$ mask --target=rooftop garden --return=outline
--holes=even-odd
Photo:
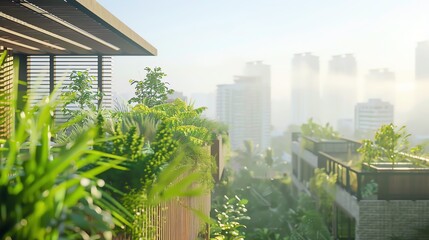
[[[112,110],[100,109],[96,103],[103,96],[91,88],[92,79],[87,72],[73,72],[70,77],[73,84],[64,87],[62,92],[58,89],[51,95],[35,106],[26,105],[23,109],[16,108],[16,93],[11,100],[2,98],[2,103],[10,107],[10,114],[16,114],[16,125],[8,139],[0,139],[0,239],[110,239],[120,236],[131,238],[156,238],[160,233],[157,225],[145,213],[156,213],[150,208],[183,197],[198,197],[209,193],[214,184],[212,174],[216,167],[208,148],[217,136],[221,135],[226,139],[226,129],[221,125],[203,118],[201,114],[205,108],[196,108],[178,99],[167,103],[167,96],[173,91],[161,78],[166,75],[159,68],[147,69],[146,79],[139,81],[133,79],[130,83],[136,87],[136,95],[129,101],[135,105],[119,104]],[[60,107],[70,119],[64,123],[55,122],[53,114]],[[188,210],[206,220],[202,211],[197,208]],[[204,232],[204,225],[202,221],[199,231]]]
[[[411,146],[409,139],[410,135],[406,131],[406,127],[397,127],[392,124],[383,125],[375,134],[374,139],[366,139],[359,142],[341,138],[337,135],[333,134],[328,125],[324,127],[310,121],[302,126],[303,136],[299,139],[302,147],[312,152],[317,156],[317,168],[324,169],[325,173],[336,175],[336,183],[359,199],[425,199],[429,198],[428,188],[425,183],[429,175],[428,161],[421,145]],[[311,177],[315,175],[313,167],[303,164],[300,177],[308,182]],[[293,160],[294,166],[293,172],[296,176],[298,170],[296,160]]]

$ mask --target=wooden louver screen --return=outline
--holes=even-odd
[[[13,58],[10,54],[6,58],[5,62],[3,64],[0,68],[0,139],[4,139],[9,137],[11,131],[13,118],[14,118],[13,112],[11,112],[12,97],[13,85]]]
[[[29,99],[31,104],[34,105],[41,101],[45,97],[49,96],[50,90],[59,86],[59,91],[62,91],[62,86],[65,86],[71,83],[70,78],[69,78],[72,71],[88,71],[90,76],[94,78],[92,87],[94,92],[98,90],[98,75],[99,73],[98,56],[54,56],[53,71],[54,86],[50,86],[50,56],[30,56],[28,59],[28,89]],[[111,57],[106,57],[102,56],[102,91],[104,95],[101,106],[108,109],[112,107],[112,61]],[[63,115],[61,110],[57,109],[55,113],[55,118],[57,122],[63,122],[67,121],[68,117]],[[70,110],[76,108],[76,106],[70,106]]]

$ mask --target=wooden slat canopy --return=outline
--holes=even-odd
[[[0,46],[12,48],[15,53],[34,55],[128,55],[156,55],[157,51],[154,47],[133,31],[94,0],[0,0]]]

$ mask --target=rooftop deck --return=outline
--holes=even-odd
[[[429,167],[424,165],[417,165],[409,161],[400,162],[394,164],[386,162],[377,162],[370,165],[366,164],[358,165],[359,155],[356,151],[360,146],[360,143],[355,141],[346,139],[326,140],[320,140],[303,136],[295,135],[292,140],[300,143],[305,150],[309,151],[318,157],[317,164],[318,168],[324,168],[327,174],[337,174],[337,185],[344,189],[353,196],[360,200],[376,199],[381,200],[429,200]],[[404,154],[404,157],[408,160],[418,161],[425,163],[428,159]]]

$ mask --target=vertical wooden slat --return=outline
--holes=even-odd
[[[97,69],[98,71],[97,76],[97,80],[98,90],[102,95],[103,93],[103,57],[100,55],[98,55],[97,58]],[[99,99],[97,105],[99,109],[101,108],[102,104],[102,99]]]
[[[14,82],[13,56],[9,50],[7,57],[0,70],[0,138],[4,139],[9,137],[13,126],[14,116],[11,110],[13,88]]]
[[[49,93],[52,93],[54,91],[55,85],[55,56],[51,55],[49,57]]]

